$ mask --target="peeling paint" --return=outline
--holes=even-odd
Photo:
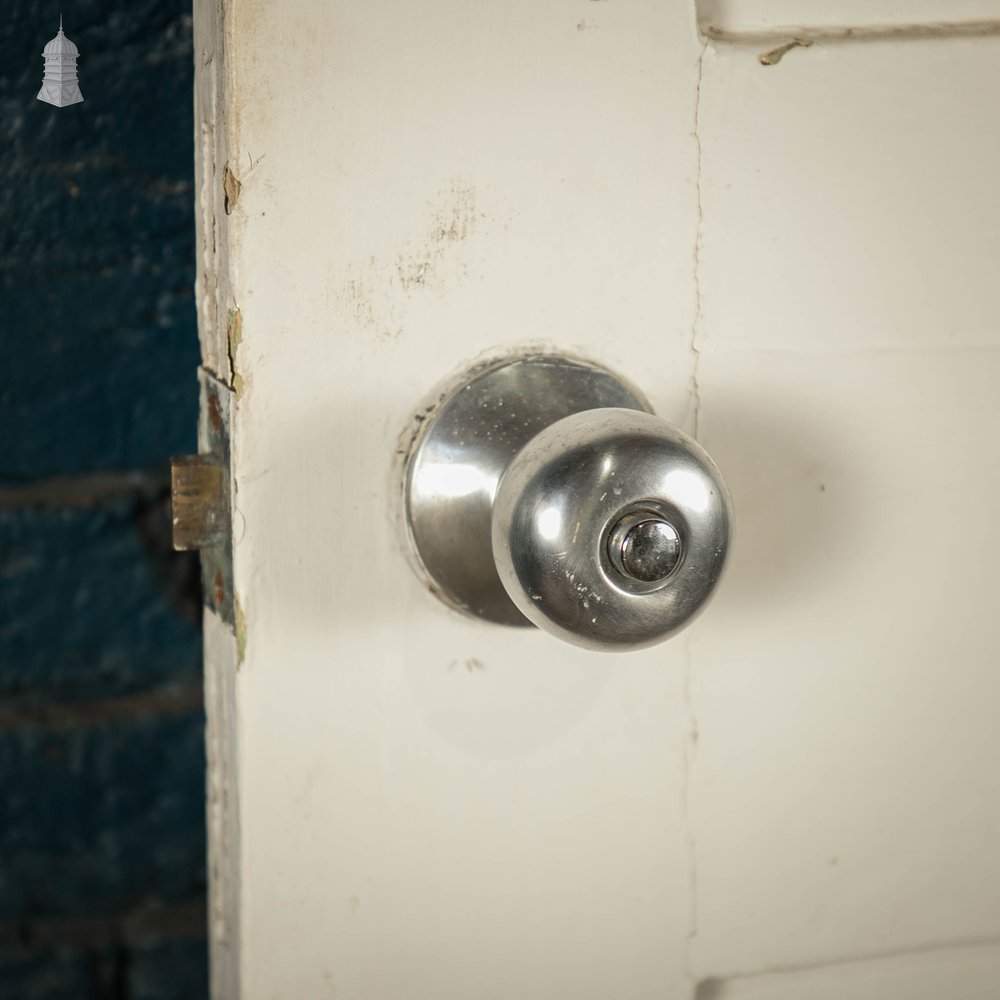
[[[235,356],[242,339],[242,314],[238,307],[227,311],[227,347],[231,374],[235,372]]]
[[[234,616],[235,614],[235,630],[237,653],[237,668],[243,663],[245,656],[247,640],[247,623],[245,614],[238,596],[235,600]]]
[[[228,310],[227,315],[227,352],[229,367],[229,385],[235,391],[238,398],[242,395],[244,387],[244,380],[237,368],[236,358],[238,350],[242,340],[242,318],[241,311],[237,308]]]
[[[224,203],[224,208],[227,215],[231,215],[235,208],[239,198],[241,188],[241,184],[227,163],[224,169],[223,181]]]
[[[758,57],[761,65],[766,66],[772,66],[777,65],[788,52],[795,48],[802,47],[807,48],[813,45],[812,40],[794,39],[782,45],[763,53]]]

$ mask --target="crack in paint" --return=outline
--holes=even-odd
[[[698,977],[695,972],[692,952],[699,928],[698,877],[696,838],[692,813],[692,796],[693,776],[699,733],[692,692],[693,663],[692,640],[689,635],[685,641],[685,653],[682,683],[682,696],[686,723],[682,738],[682,763],[681,812],[687,858],[689,897],[690,895],[689,929],[684,942],[684,963],[687,974],[697,991]]]
[[[864,966],[892,960],[927,955],[945,954],[1000,946],[1000,936],[983,936],[936,943],[917,944],[909,947],[892,948],[869,953],[764,967],[754,971],[735,971],[727,974],[705,977],[697,983],[693,1000],[723,1000],[730,992],[729,987],[740,982],[791,975],[816,973],[853,966]]]
[[[701,258],[704,221],[702,171],[703,154],[700,127],[701,103],[705,53],[709,42],[706,37],[702,42],[697,63],[697,77],[694,113],[694,136],[696,156],[696,221],[693,254],[694,313],[688,345],[692,358],[692,368],[689,391],[692,413],[691,427],[694,438],[699,438],[701,402],[701,389],[699,381],[699,372],[701,353],[698,342],[702,317]]]
[[[693,772],[699,735],[698,725],[692,693],[693,663],[692,640],[689,635],[685,641],[685,653],[682,686],[682,696],[686,723],[682,739],[681,815],[687,856],[689,901],[689,930],[684,943],[684,965],[696,995],[699,987],[692,954],[699,928],[698,875],[696,840],[692,811]],[[692,358],[689,394],[692,412],[691,421],[693,436],[697,439],[700,429],[701,389],[699,381],[700,352],[698,338],[702,316],[701,253],[703,230],[702,145],[700,129],[701,101],[705,54],[709,39],[704,38],[698,55],[693,128],[696,156],[696,221],[693,251],[694,312],[688,345]]]

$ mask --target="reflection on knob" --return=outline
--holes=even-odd
[[[481,366],[437,395],[437,402],[418,416],[405,472],[406,521],[416,566],[436,596],[467,614],[508,625],[533,624],[576,645],[599,650],[638,649],[668,638],[694,618],[712,594],[724,567],[731,534],[732,506],[722,475],[700,445],[651,412],[645,397],[621,378],[596,365],[559,356],[531,355]]]
[[[690,621],[704,605],[721,574],[729,541],[730,520],[727,493],[718,470],[700,447],[667,422],[648,413],[618,408],[589,410],[562,419],[539,433],[518,453],[500,481],[492,519],[493,551],[502,584],[519,610],[536,625],[568,641],[592,648],[639,648],[665,639]]]

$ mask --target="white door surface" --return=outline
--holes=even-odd
[[[1000,39],[993,28],[929,30],[935,4],[917,3],[924,25],[910,30],[896,3],[866,4],[865,24],[896,26],[844,40],[856,2],[769,67],[758,58],[791,39],[754,31],[754,3],[742,2],[730,38],[716,2],[699,12],[689,0],[365,0],[202,0],[196,4],[202,257],[199,284],[205,368],[231,387],[235,628],[207,612],[213,963],[215,996],[251,1000],[788,1000],[983,1000],[1000,996],[1000,622],[997,606],[1000,491]],[[418,407],[441,380],[484,357],[538,346],[590,357],[640,386],[658,412],[701,441],[726,475],[735,503],[735,540],[727,573],[707,611],[679,637],[641,653],[589,653],[535,630],[494,627],[446,609],[411,571],[402,530],[398,451]]]

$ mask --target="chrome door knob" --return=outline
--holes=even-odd
[[[405,488],[408,524],[416,561],[432,590],[448,604],[468,613],[505,624],[533,624],[571,643],[598,650],[633,649],[651,645],[676,633],[702,609],[722,574],[731,535],[732,511],[728,490],[718,469],[697,443],[651,411],[641,395],[617,376],[594,365],[557,356],[537,355],[482,368],[445,392],[420,422],[408,455]]]

